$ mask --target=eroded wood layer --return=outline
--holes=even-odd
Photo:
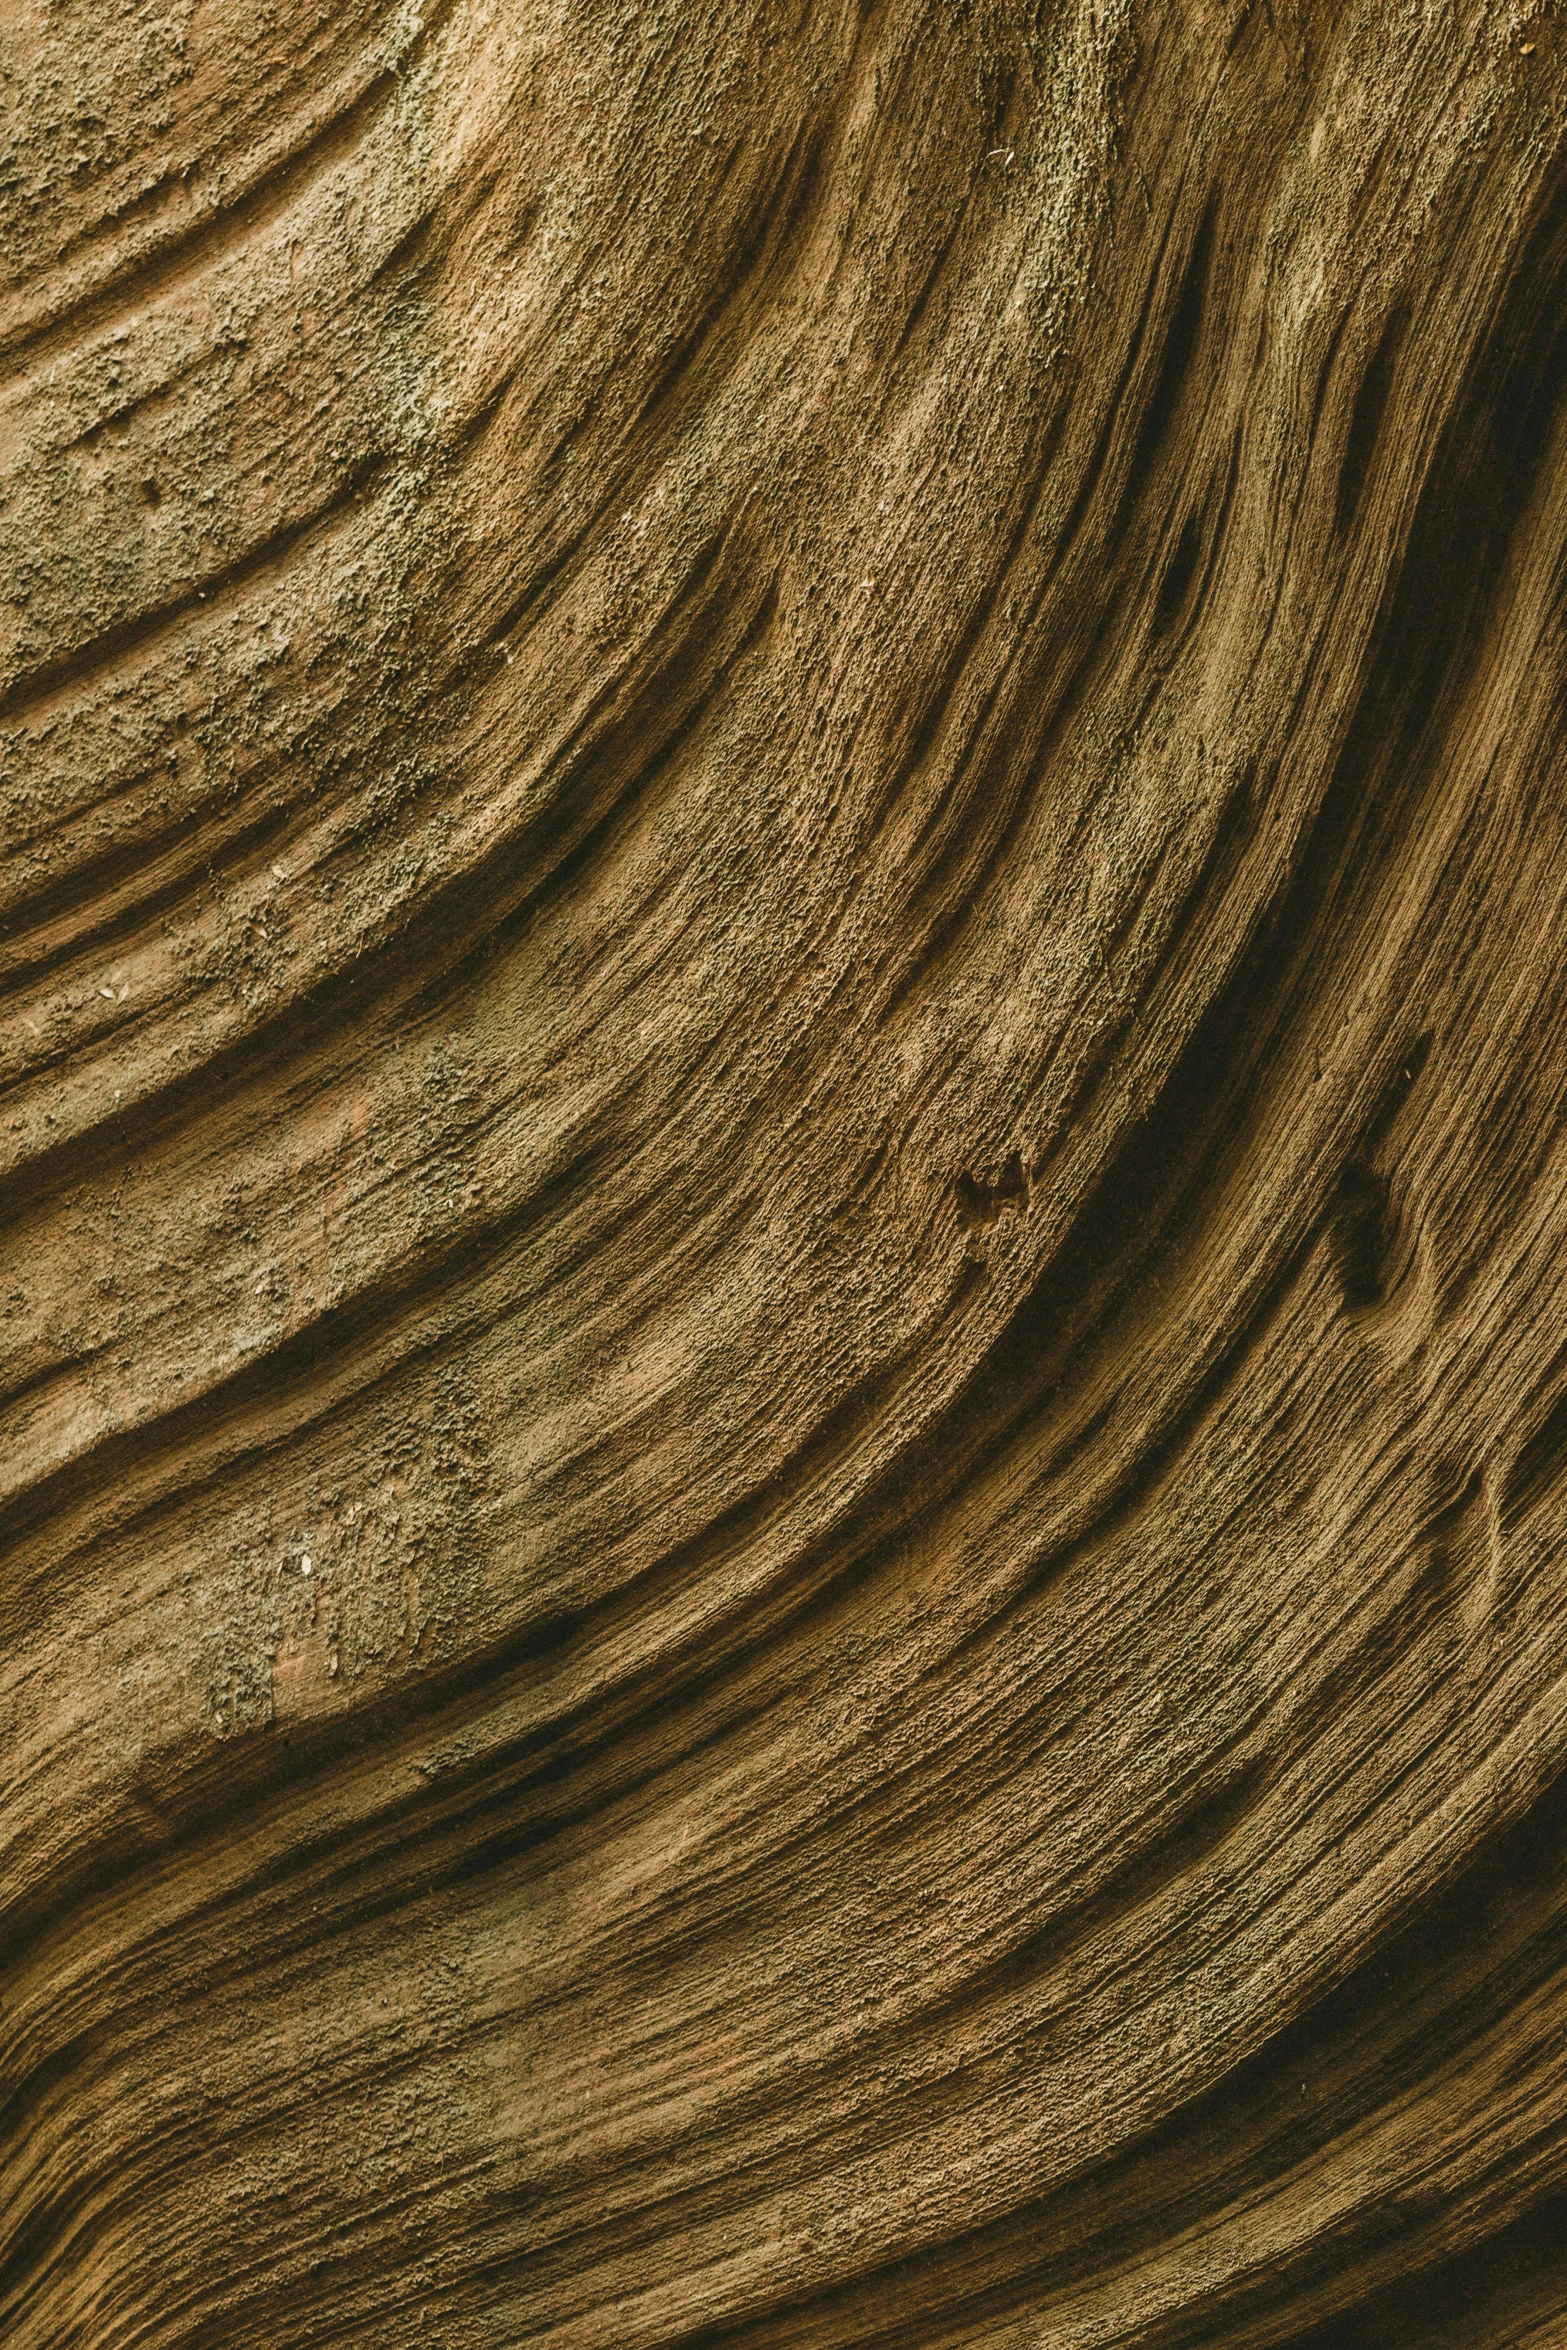
[[[1567,1195],[1563,578],[1567,27],[1521,0],[1108,0],[549,6],[23,8],[9,17],[0,409],[4,1326],[0,1453],[5,2342],[16,2350],[275,2350],[281,2345],[1167,2350],[1545,2349],[1566,2339]]]

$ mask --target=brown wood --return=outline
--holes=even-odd
[[[1567,20],[1530,0],[603,1],[592,7],[12,0],[6,11],[0,424],[4,1406],[0,1406],[0,2338],[10,2350],[851,2350],[1554,2350],[1567,2340],[1567,722]]]

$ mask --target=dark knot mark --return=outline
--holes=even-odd
[[[1013,1150],[994,1181],[962,1171],[956,1179],[953,1188],[958,1214],[963,1222],[971,1227],[992,1223],[1004,1207],[1019,1207],[1027,1201],[1028,1180],[1019,1151]]]

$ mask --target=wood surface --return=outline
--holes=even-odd
[[[1532,0],[124,0],[7,0],[0,44],[0,1056],[0,2342],[18,2350],[1562,2350],[1567,2333],[1567,17]]]

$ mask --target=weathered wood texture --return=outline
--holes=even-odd
[[[0,1702],[5,2343],[9,2350],[499,2350],[1552,2347],[1567,2341],[1567,789],[1567,19],[1515,0],[607,0],[592,7],[12,0],[5,22],[3,1199]]]

